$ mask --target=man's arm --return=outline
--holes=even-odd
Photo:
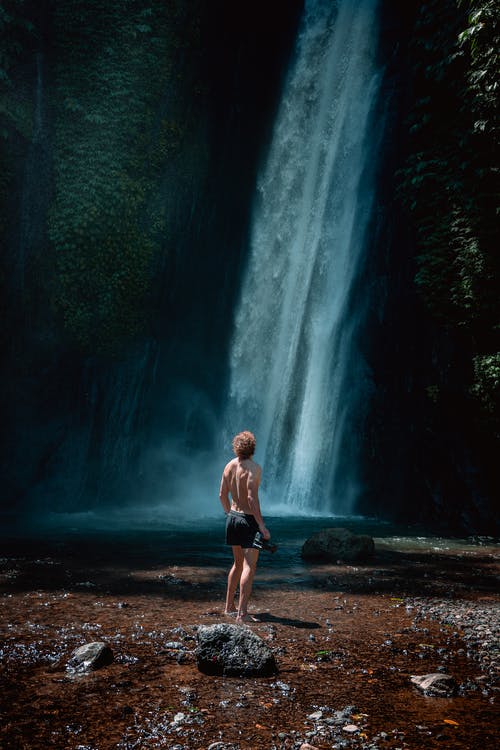
[[[229,488],[226,476],[224,471],[222,476],[219,495],[221,503],[226,514],[230,511],[231,505],[229,498]]]
[[[259,529],[266,540],[270,538],[270,533],[266,527],[261,513],[258,493],[258,489],[260,484],[261,471],[259,466],[256,471],[250,471],[248,482],[248,502],[251,513],[255,518],[259,526]]]

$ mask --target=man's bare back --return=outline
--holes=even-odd
[[[241,512],[254,515],[255,503],[253,502],[259,486],[261,477],[261,468],[256,462],[251,459],[243,459],[235,458],[228,463],[225,468],[223,474],[223,479],[232,498],[231,509]]]

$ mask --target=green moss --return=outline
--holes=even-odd
[[[49,215],[49,233],[54,272],[51,287],[51,300],[68,336],[85,350],[115,350],[143,331],[151,311],[148,298],[159,255],[167,251],[169,217],[165,203],[158,199],[162,174],[182,148],[186,127],[175,107],[166,108],[165,101],[177,95],[179,83],[175,60],[181,44],[193,45],[193,38],[179,38],[179,12],[175,4],[152,0],[147,9],[140,2],[84,2],[69,0],[54,7],[54,35],[56,40],[53,102],[55,121],[55,199]]]

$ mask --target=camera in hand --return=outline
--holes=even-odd
[[[254,548],[261,550],[265,550],[273,553],[277,550],[278,546],[269,542],[269,541],[264,539],[262,534],[259,530],[255,536],[253,544]]]

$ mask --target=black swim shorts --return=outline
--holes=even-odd
[[[226,524],[226,544],[233,546],[240,546],[243,548],[252,548],[256,532],[260,529],[253,515],[231,510],[227,515]]]

